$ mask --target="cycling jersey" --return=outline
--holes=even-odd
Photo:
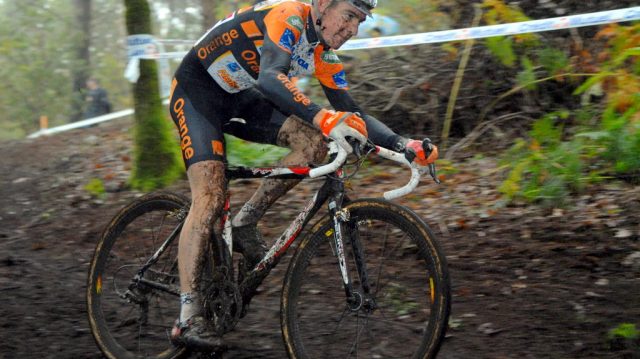
[[[260,68],[259,64],[265,35],[281,49],[290,53],[291,65],[288,77],[307,75],[315,75],[323,85],[336,89],[347,89],[347,84],[342,64],[336,54],[331,50],[320,46],[311,24],[310,5],[293,1],[265,2],[252,7],[241,9],[219,22],[195,44],[199,59],[219,85],[228,92],[233,93],[256,85]]]
[[[400,137],[375,118],[365,115],[349,94],[343,66],[337,55],[319,42],[311,14],[311,5],[295,1],[269,0],[238,10],[219,22],[200,38],[183,60],[176,73],[170,103],[171,114],[180,132],[183,156],[187,165],[204,160],[225,160],[223,133],[230,133],[250,141],[274,144],[278,131],[288,116],[295,115],[310,123],[321,108],[310,100],[290,79],[295,76],[310,75],[318,79],[331,105],[338,111],[359,112],[367,124],[370,139],[375,143],[391,149]],[[229,121],[233,118],[242,118],[243,122]]]
[[[348,86],[341,61],[332,50],[321,45],[318,40],[311,18],[311,5],[295,1],[266,1],[255,5],[237,10],[211,28],[194,46],[195,53],[211,77],[227,92],[234,93],[259,85],[266,81],[268,85],[258,87],[281,108],[310,121],[320,109],[291,82],[291,78],[306,75],[315,76],[325,88],[337,90],[347,90]],[[285,63],[278,61],[267,63],[268,69],[262,61],[263,53],[278,54],[278,60],[282,60],[283,54],[287,57]],[[266,70],[274,76],[268,74],[260,78],[261,72]]]

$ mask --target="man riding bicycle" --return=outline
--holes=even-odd
[[[176,343],[203,350],[214,350],[222,345],[222,341],[209,331],[202,315],[202,305],[198,285],[204,262],[204,249],[214,229],[214,222],[220,217],[225,200],[225,147],[223,134],[227,133],[246,140],[289,148],[291,152],[279,162],[286,166],[305,166],[322,161],[326,154],[325,135],[336,141],[347,150],[353,150],[345,138],[350,137],[362,144],[369,138],[377,145],[397,151],[411,151],[419,165],[426,166],[436,160],[439,153],[434,145],[427,158],[421,141],[406,139],[396,134],[374,117],[364,114],[349,94],[343,66],[333,50],[338,49],[349,39],[357,34],[358,27],[376,6],[377,0],[314,0],[311,5],[295,1],[269,0],[238,10],[219,22],[202,37],[185,57],[176,72],[171,89],[170,113],[178,128],[192,196],[192,204],[180,236],[178,255],[182,313],[172,333],[172,340]],[[247,268],[253,268],[265,254],[266,247],[256,226],[268,208],[300,180],[265,179],[252,197],[232,220],[234,245],[245,257]],[[325,109],[314,103],[292,82],[291,77],[311,75],[317,78],[334,110]]]

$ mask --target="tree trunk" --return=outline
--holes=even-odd
[[[174,127],[164,110],[159,93],[157,66],[155,60],[140,60],[140,76],[137,82],[133,87],[134,97],[135,120],[134,141],[135,142],[133,167],[130,182],[133,188],[149,191],[166,186],[181,176],[183,172],[178,143],[174,134]],[[147,0],[125,0],[126,14],[126,24],[129,35],[140,34],[152,34],[151,25],[150,10]]]
[[[89,75],[90,61],[91,27],[91,0],[74,0],[76,22],[81,30],[76,45],[76,58],[77,62],[73,69],[73,89],[71,119],[73,121],[81,120],[84,101],[83,91],[85,87],[86,81]]]
[[[203,15],[202,21],[202,25],[203,31],[206,31],[214,25],[216,20],[216,0],[201,0],[202,13]]]

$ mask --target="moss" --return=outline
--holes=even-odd
[[[159,93],[157,65],[155,61],[140,60],[140,76],[133,89],[134,97],[135,119],[134,140],[135,144],[134,153],[134,163],[130,183],[132,187],[144,191],[149,191],[167,186],[182,176],[184,172],[178,143],[174,135],[174,127],[163,107]],[[149,6],[147,0],[125,0],[127,29],[129,34],[152,34]]]

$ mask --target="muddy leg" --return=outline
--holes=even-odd
[[[200,313],[201,309],[199,298],[198,299],[200,278],[204,264],[204,254],[207,242],[211,237],[215,221],[219,218],[224,204],[225,195],[224,176],[224,163],[217,161],[203,161],[191,165],[187,171],[192,195],[192,202],[190,210],[180,235],[178,254],[178,264],[180,279],[181,303],[181,322]]]

